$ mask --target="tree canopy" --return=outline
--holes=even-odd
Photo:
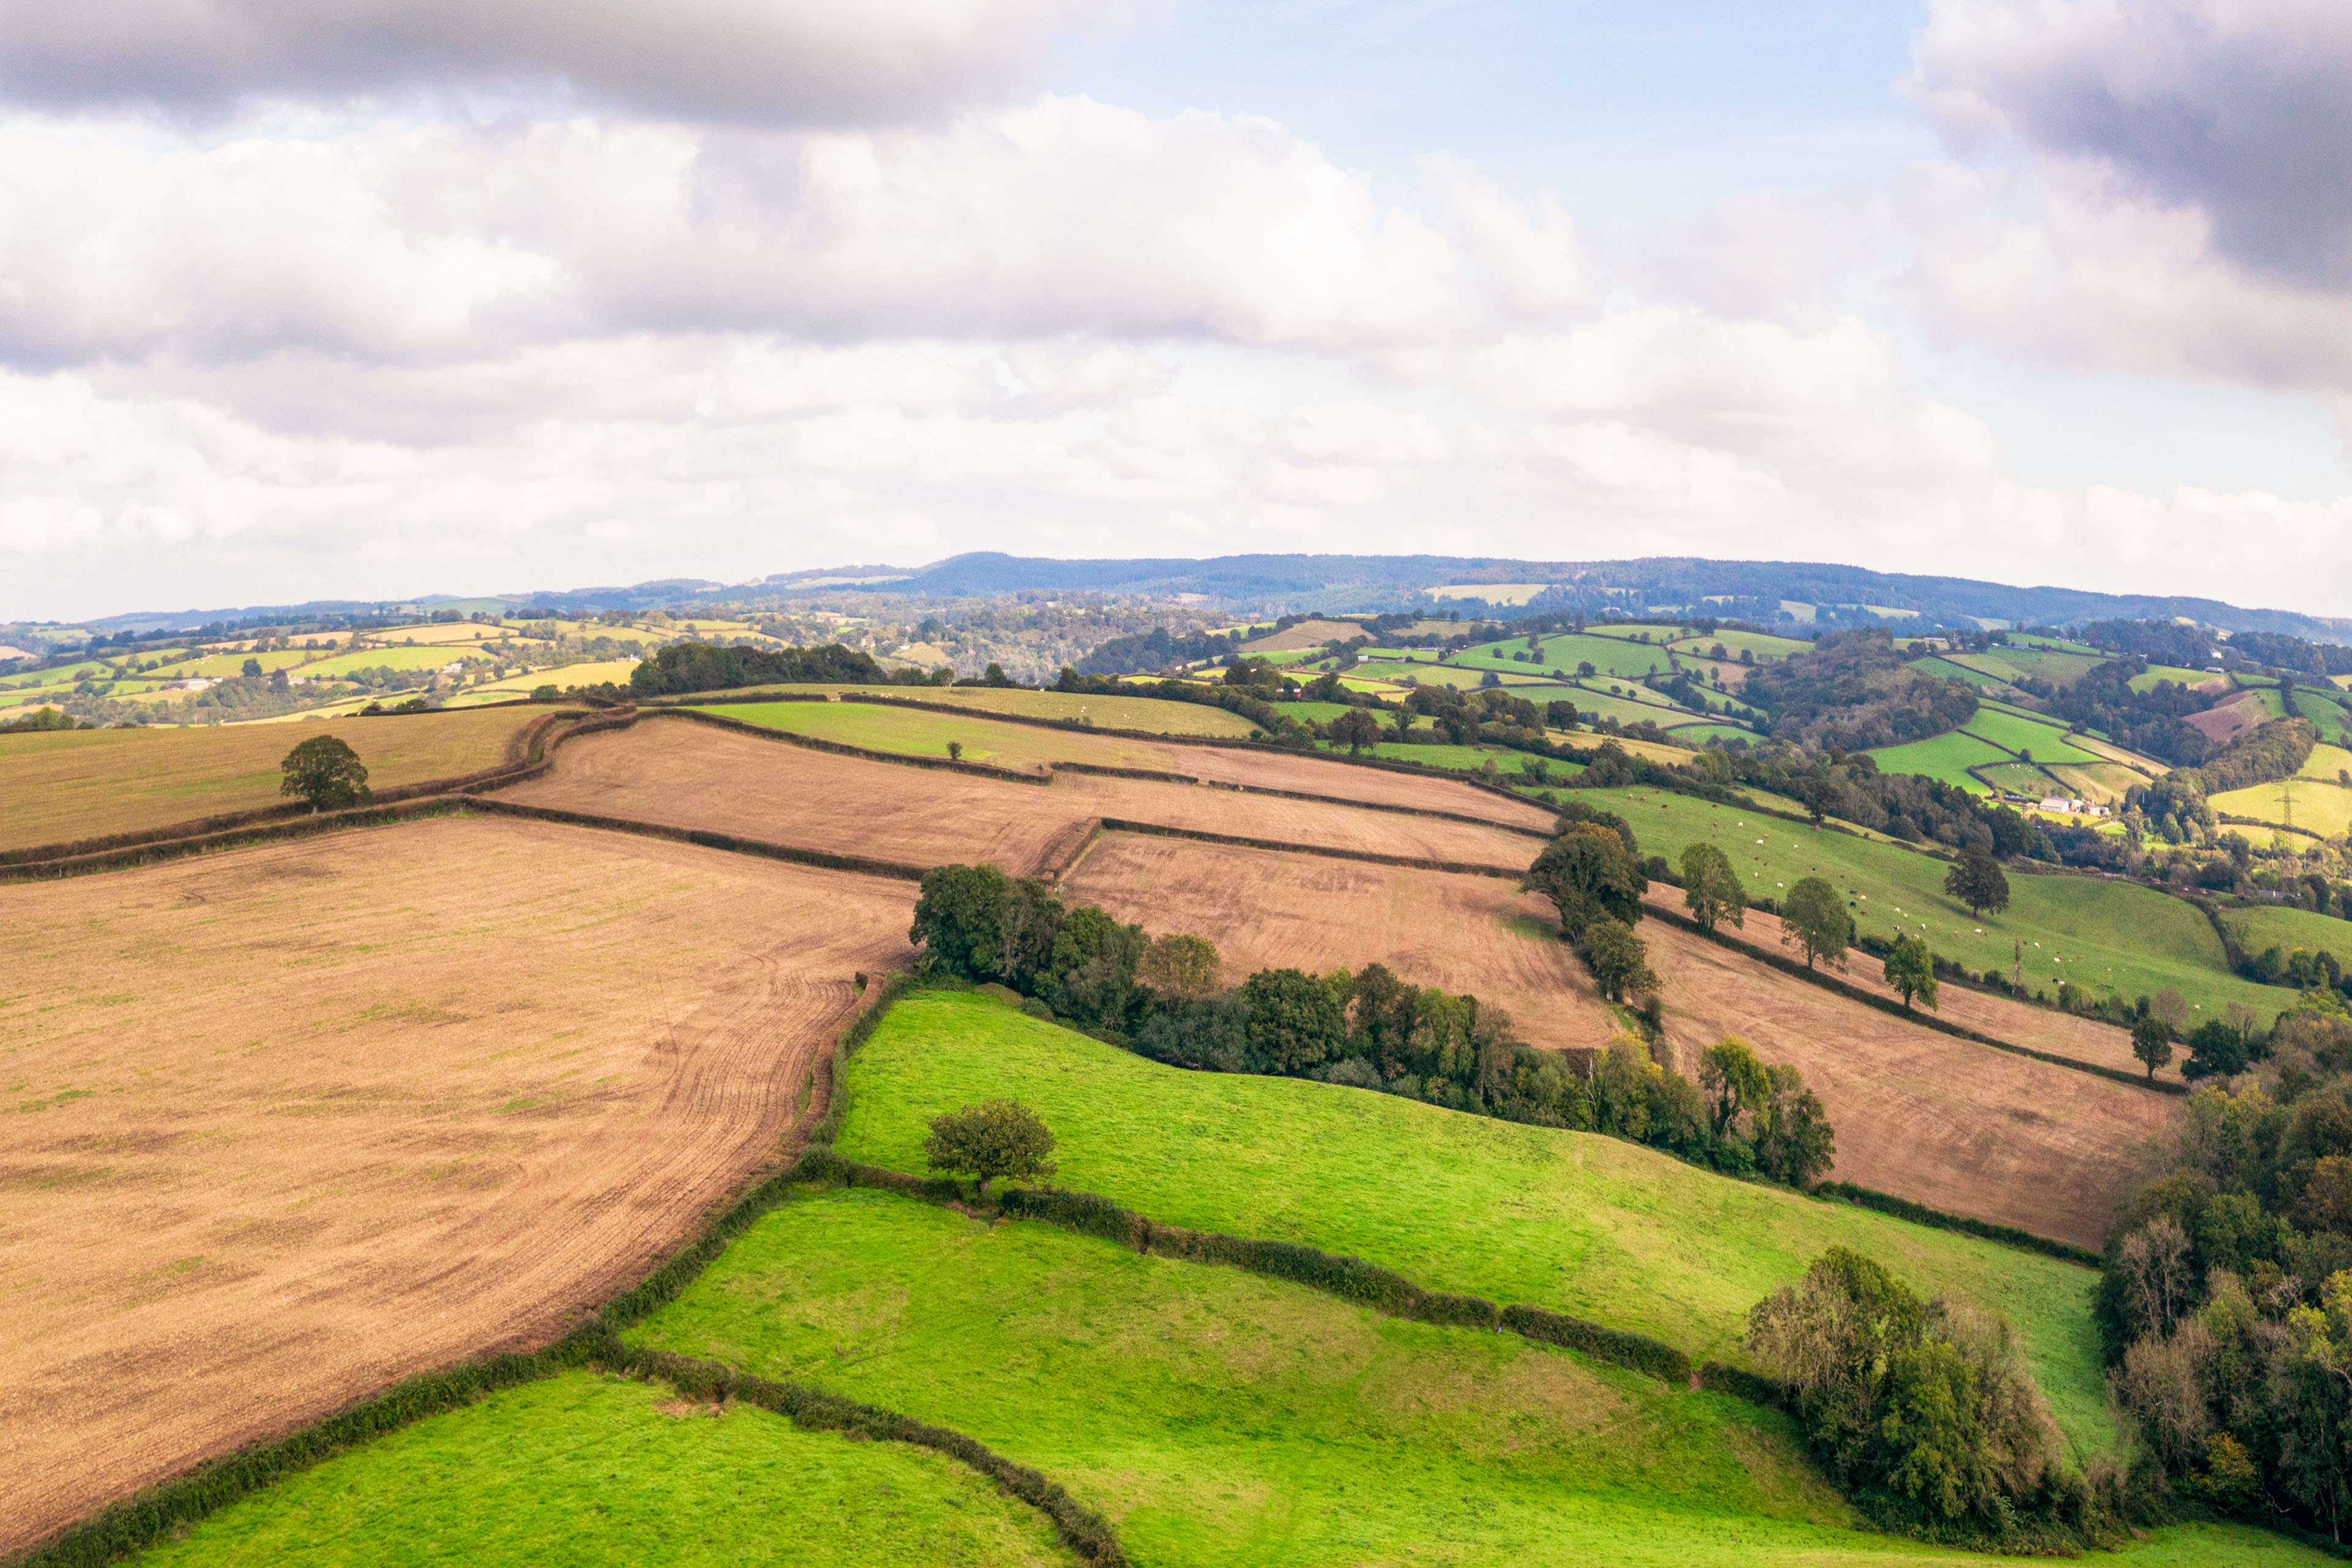
[[[1924,937],[1909,936],[1898,940],[1885,957],[1883,973],[1885,983],[1902,996],[1906,1012],[1916,999],[1924,1002],[1931,1010],[1939,1010],[1938,996],[1939,988],[1931,952]]]
[[[337,735],[317,734],[295,746],[282,762],[281,795],[304,800],[315,811],[341,810],[363,804],[372,797],[367,786],[368,770],[353,749]]]
[[[975,1175],[983,1196],[992,1179],[1031,1179],[1052,1173],[1055,1166],[1049,1157],[1055,1146],[1053,1134],[1031,1109],[1015,1100],[996,1099],[932,1118],[924,1148],[929,1169]]]
[[[1648,885],[1620,835],[1598,822],[1575,822],[1541,852],[1523,879],[1522,889],[1541,892],[1559,909],[1563,931],[1573,940],[1596,921],[1609,918],[1629,927],[1643,918],[1642,897]]]
[[[1736,927],[1743,927],[1748,898],[1738,873],[1727,854],[1712,843],[1701,841],[1687,845],[1681,858],[1681,872],[1685,891],[1685,904],[1703,930],[1712,932],[1718,922],[1727,919]]]
[[[1959,858],[1948,874],[1944,885],[1945,891],[1968,906],[1975,916],[1980,917],[1986,910],[1999,911],[2007,908],[2011,899],[2010,887],[1999,862],[1988,849],[1972,844],[1962,850]]]
[[[1800,945],[1805,953],[1809,969],[1822,961],[1843,968],[1853,925],[1842,900],[1829,881],[1816,876],[1801,879],[1791,888],[1780,911],[1784,944]]]

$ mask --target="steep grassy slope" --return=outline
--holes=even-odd
[[[1869,1251],[1925,1290],[1959,1290],[2005,1313],[2029,1338],[2037,1374],[2071,1437],[2087,1453],[2114,1444],[2087,1303],[2094,1274],[2073,1265],[1704,1173],[1653,1152],[1605,1137],[1524,1127],[1362,1091],[1296,1080],[1185,1073],[1144,1060],[975,995],[926,995],[902,1002],[853,1062],[851,1107],[839,1146],[852,1159],[917,1171],[928,1117],[1005,1094],[1034,1105],[1060,1139],[1058,1184],[1107,1194],[1168,1224],[1307,1243],[1397,1268],[1427,1287],[1566,1310],[1656,1336],[1699,1356],[1733,1357],[1747,1308],[1833,1243]]]
[[[1848,896],[1863,933],[1924,935],[1936,952],[1973,970],[2011,971],[2015,942],[2023,942],[2025,984],[2052,992],[2062,978],[2096,990],[2111,988],[2127,999],[2169,985],[2209,1013],[2240,1001],[2267,1016],[2292,1000],[2286,992],[2245,982],[2228,970],[2220,941],[2194,906],[2151,889],[2082,877],[2031,874],[2011,868],[2011,908],[1978,919],[1941,890],[1948,863],[1897,845],[1814,829],[1689,797],[1646,790],[1580,791],[1573,798],[1622,814],[1636,830],[1643,852],[1677,859],[1688,843],[1704,839],[1719,845],[1741,871],[1751,896],[1780,898],[1802,877],[1819,873]]]

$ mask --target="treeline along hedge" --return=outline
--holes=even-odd
[[[1259,970],[1234,987],[1222,986],[1214,947],[1201,938],[1167,933],[1156,939],[1092,906],[1067,907],[1044,882],[1014,879],[988,865],[940,867],[925,874],[909,940],[923,946],[929,971],[1011,987],[1036,1012],[1156,1060],[1190,1069],[1308,1078],[1534,1125],[1596,1131],[1650,1145],[1711,1168],[1805,1185],[1831,1168],[1834,1142],[1819,1101],[1792,1067],[1759,1063],[1745,1042],[1727,1041],[1708,1052],[1709,1067],[1696,1084],[1659,1060],[1637,1039],[1622,1037],[1583,1073],[1562,1053],[1540,1051],[1521,1043],[1507,1011],[1473,996],[1412,985],[1379,963],[1316,975],[1291,967]]]

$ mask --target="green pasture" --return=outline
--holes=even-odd
[[[1274,703],[1277,711],[1303,722],[1328,723],[1351,711],[1351,705],[1339,702],[1308,701]],[[1376,721],[1385,721],[1385,716],[1376,711],[1372,715]]]
[[[2193,689],[2217,678],[2205,670],[2161,665],[2152,665],[2141,674],[2131,679],[2128,685],[2136,692],[2147,692],[2161,682],[2166,681]]]
[[[2323,738],[2344,738],[2352,735],[2352,716],[2339,698],[2314,688],[2299,686],[2294,690],[2294,707],[2298,714],[2313,721]]]
[[[1990,704],[1983,704],[1961,729],[1962,732],[1991,742],[2015,753],[2030,753],[2031,760],[2039,763],[2096,763],[2106,760],[2073,743],[2066,726]]]
[[[2352,959],[2352,922],[2297,908],[2257,904],[2242,909],[2223,910],[2221,919],[2237,931],[2241,944],[2255,954],[2274,944],[2289,953],[2298,949],[2332,952],[2341,960]]]
[[[751,688],[750,692],[767,691],[814,694],[866,693],[968,709],[983,717],[991,714],[1066,721],[1090,721],[1098,727],[1166,735],[1178,740],[1190,736],[1243,738],[1257,728],[1244,717],[1213,706],[1124,694],[1089,695],[1013,689],[873,687],[834,683]]]
[[[1811,1470],[1785,1418],[1719,1395],[1691,1394],[1507,1335],[1401,1322],[1290,1283],[1151,1256],[1030,1223],[993,1226],[893,1195],[844,1191],[804,1199],[769,1215],[697,1284],[634,1336],[659,1347],[812,1382],[961,1431],[1054,1477],[1111,1519],[1138,1564],[1329,1565],[1413,1560],[1436,1551],[1447,1563],[1633,1562],[1803,1560],[1821,1551],[1884,1549],[1845,1529],[1847,1510]]]
[[[1167,1224],[1310,1244],[1392,1267],[1431,1288],[1567,1310],[1664,1340],[1697,1357],[1736,1358],[1748,1307],[1834,1243],[1865,1250],[1925,1290],[1959,1290],[2006,1314],[2028,1339],[2037,1374],[2069,1435],[2085,1454],[2114,1446],[2089,1300],[2095,1272],[2053,1259],[1700,1171],[1655,1152],[1598,1135],[1527,1127],[1366,1091],[1292,1079],[1190,1073],[1160,1066],[974,994],[915,996],[896,1008],[852,1063],[850,1111],[838,1146],[851,1159],[917,1172],[928,1117],[988,1098],[1011,1094],[1034,1107],[1056,1133],[1059,1185],[1104,1194]]]
[[[2060,780],[2038,763],[2005,762],[1979,769],[1979,776],[1997,793],[2031,797],[2036,800],[2063,793]]]
[[[303,667],[301,673],[316,676],[346,676],[358,669],[389,668],[403,671],[433,670],[449,663],[474,660],[491,662],[494,657],[465,645],[364,647],[358,650],[334,655]]]
[[[1683,622],[1659,623],[1602,621],[1588,624],[1587,635],[1638,640],[1645,637],[1651,644],[1662,646],[1673,638],[1685,634],[1688,628]]]
[[[2217,813],[2250,818],[2262,823],[2289,826],[2335,837],[2352,829],[2352,791],[2330,779],[2322,781],[2306,777],[2253,786],[2212,796],[2209,803]]]
[[[2210,1012],[2235,1000],[2268,1017],[2288,1003],[2291,993],[2244,981],[2228,970],[2220,940],[2200,911],[2189,903],[2142,885],[2008,868],[2011,908],[1978,919],[1941,890],[1949,864],[1889,841],[1869,840],[1751,815],[1695,798],[1641,789],[1580,791],[1575,798],[1623,814],[1640,838],[1643,852],[1678,860],[1684,847],[1700,838],[1717,843],[1739,868],[1751,896],[1780,897],[1801,878],[1818,873],[1847,895],[1862,933],[1925,935],[1934,951],[1974,971],[2011,971],[2013,942],[2023,942],[2026,984],[2052,991],[2062,978],[2094,990],[2112,988],[2128,1000],[2169,985]]]
[[[2011,682],[2029,676],[2062,685],[2068,684],[2105,661],[2100,657],[2057,651],[2048,648],[2011,647],[1982,654],[1957,654],[1948,656],[1953,662]]]
[[[1474,667],[1453,663],[1441,664],[1398,661],[1374,661],[1360,664],[1349,673],[1359,678],[1467,690],[1478,688],[1490,669],[1497,676],[1500,684],[1510,687],[1541,686],[1558,690],[1559,685],[1550,679],[1548,667],[1502,665]],[[1533,691],[1520,694],[1535,697]]]
[[[1163,747],[1113,736],[1089,737],[1041,728],[992,722],[983,717],[938,713],[866,703],[799,701],[795,702],[710,704],[695,710],[738,722],[873,751],[917,757],[949,758],[950,743],[961,745],[961,760],[1013,769],[1031,769],[1059,761],[1167,769],[1172,760]]]
[[[1734,662],[1743,650],[1752,652],[1759,663],[1769,662],[1811,651],[1813,645],[1806,641],[1752,632],[1725,630],[1711,634],[1701,634],[1679,639],[1671,646],[1687,658],[1707,658],[1706,649],[1718,642],[1724,646]]]
[[[1979,795],[1988,793],[1988,786],[1967,773],[1969,768],[2011,762],[2009,754],[1993,744],[1956,731],[1925,740],[1868,751],[1881,773],[1926,775]]]
[[[1727,723],[1698,723],[1675,726],[1666,732],[1675,743],[1695,747],[1705,747],[1709,742],[1719,741],[1727,744],[1737,740],[1754,745],[1763,739],[1756,731]]]
[[[1385,741],[1361,753],[1453,771],[1477,772],[1489,762],[1505,772],[1516,772],[1524,754],[1506,749],[1454,745],[1436,742],[1423,742],[1409,741],[1402,743]],[[1346,746],[1323,742],[1319,749],[1339,754],[1348,754]],[[1553,763],[1555,773],[1561,772],[1566,764]],[[1424,723],[1419,733],[1432,733]]]
[[[1655,669],[1661,676],[1670,673],[1675,664],[1669,647],[1660,640],[1646,644],[1614,636],[1565,634],[1543,638],[1539,667],[1546,671],[1557,668],[1574,678],[1581,663],[1591,662],[1601,678],[1638,680]],[[1516,644],[1487,645],[1489,648],[1500,648],[1505,661],[1513,649],[1524,649],[1524,638]],[[1466,661],[1469,654],[1488,651],[1473,648],[1462,656]]]
[[[873,1564],[877,1568],[1065,1564],[1071,1559],[1042,1516],[959,1462],[924,1449],[803,1431],[762,1409],[684,1405],[666,1388],[581,1372],[518,1387],[390,1435],[246,1499],[136,1560],[153,1568],[216,1563],[309,1565],[514,1564]]]
[[[2074,794],[2102,804],[2116,805],[2131,788],[2148,783],[2147,775],[2121,763],[2109,762],[2095,764],[2056,764],[2049,770]]]
[[[1980,690],[2006,685],[2005,681],[1979,670],[1958,664],[1944,657],[1930,655],[1909,660],[1909,668],[1944,679],[1958,679]]]
[[[2074,640],[2030,633],[2011,631],[2006,634],[2007,641],[2012,647],[2022,647],[2046,649],[2091,657],[2095,658],[2108,657],[2092,646]]]

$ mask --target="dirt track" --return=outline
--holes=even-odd
[[[1022,876],[1058,868],[1105,816],[1210,832],[1414,858],[1512,867],[1532,863],[1540,840],[1479,824],[1293,800],[1249,791],[1072,773],[1040,785],[843,756],[705,726],[657,719],[623,731],[585,737],[563,747],[551,773],[499,794],[520,803],[714,830],[800,847],[924,865],[989,860]],[[1309,761],[1275,758],[1291,770],[1260,777],[1260,787],[1299,788],[1297,779],[1329,788],[1388,775]],[[1434,786],[1448,805],[1490,800],[1506,814],[1518,810],[1514,804],[1441,781],[1402,780],[1417,793]]]
[[[0,893],[15,960],[0,1020],[9,1089],[0,1123],[0,1187],[6,1191],[0,1318],[0,1553],[12,1550],[138,1486],[317,1415],[418,1369],[547,1335],[662,1256],[780,1148],[817,1051],[853,1008],[852,974],[903,962],[912,889],[903,884],[782,866],[688,847],[498,818],[422,822]]]
[[[1685,1071],[1696,1073],[1699,1050],[1729,1034],[1749,1038],[1767,1060],[1795,1063],[1823,1100],[1838,1135],[1837,1177],[1963,1214],[2096,1247],[2116,1193],[2135,1170],[2138,1149],[2177,1114],[2178,1100],[1935,1033],[1836,996],[1654,920],[1640,928],[1665,984],[1668,1031]],[[1319,970],[1381,960],[1411,982],[1475,994],[1507,1006],[1528,1043],[1551,1047],[1604,1045],[1615,1027],[1576,961],[1550,935],[1549,906],[1498,880],[1108,834],[1088,850],[1068,877],[1069,892],[1153,931],[1189,931],[1216,941],[1232,979],[1267,963]]]

